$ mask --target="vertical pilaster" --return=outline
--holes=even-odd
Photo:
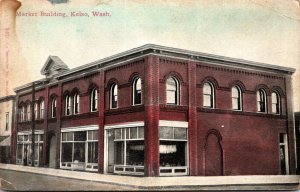
[[[60,160],[60,155],[61,137],[61,126],[62,108],[63,93],[62,84],[60,81],[58,84],[58,89],[57,104],[57,109],[56,113],[57,117],[56,134],[57,141],[56,150],[56,168],[59,168]]]
[[[48,119],[49,103],[49,87],[47,84],[45,87],[44,108],[44,135],[43,152],[43,164],[44,166],[48,164],[49,163],[48,160],[49,158],[47,152],[49,147],[48,144],[49,144],[48,137]]]
[[[144,90],[145,94],[143,94],[144,98],[143,97],[145,108],[145,126],[144,137],[145,151],[144,155],[145,159],[144,161],[145,169],[145,176],[159,176],[159,165],[160,167],[159,158],[159,58],[156,56],[149,56],[145,63],[145,77]]]
[[[296,174],[296,168],[295,143],[295,130],[294,123],[293,104],[292,84],[292,81],[291,76],[287,76],[285,77],[286,95],[289,97],[286,99],[287,105],[286,103],[287,109],[287,126],[288,142],[288,146],[289,154],[288,152],[289,158],[289,164],[290,174]]]
[[[198,141],[197,120],[197,115],[196,84],[196,63],[190,61],[188,64],[188,91],[189,101],[188,122],[188,131],[189,135],[188,139],[189,149],[189,165],[190,175],[194,176],[199,174],[198,173]]]
[[[19,118],[18,109],[19,96],[18,94],[15,98],[13,106],[13,123],[11,131],[11,163],[15,164],[16,162],[16,158],[17,142],[17,138],[18,122]]]
[[[105,74],[104,69],[101,69],[99,75],[99,82],[98,80],[99,85],[98,104],[98,124],[99,128],[98,135],[98,172],[100,173],[104,173],[104,131],[104,120],[105,98]]]

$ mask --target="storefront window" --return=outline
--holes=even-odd
[[[115,173],[125,174],[142,175],[144,174],[144,127],[127,127],[125,128],[119,128],[108,130],[106,130],[108,149],[107,153],[108,155],[108,169],[107,167],[108,172]]]
[[[32,165],[32,161],[31,156],[33,151],[31,147],[32,143],[32,135],[27,133],[18,133],[17,140],[17,164],[26,165]],[[34,152],[34,160],[35,158],[34,164],[35,166],[39,166],[41,161],[42,161],[43,147],[43,134],[39,133],[36,133],[34,136],[35,143]]]
[[[165,126],[164,128],[163,126],[159,128],[160,144],[159,148],[160,158],[160,175],[162,176],[183,175],[187,175],[188,173],[187,156],[187,128],[177,127],[169,127]]]
[[[63,132],[62,135],[62,139],[61,164],[61,168],[77,170],[81,170],[98,171],[98,130],[87,130],[89,131],[85,131]]]

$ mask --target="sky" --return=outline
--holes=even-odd
[[[42,78],[40,71],[49,55],[59,56],[68,66],[72,68],[146,44],[150,43],[225,56],[289,67],[296,68],[297,72],[293,75],[294,101],[294,107],[295,111],[300,111],[300,90],[299,86],[300,78],[300,56],[299,52],[300,44],[300,9],[299,2],[295,0],[202,0],[194,1],[190,0],[180,1],[170,0],[166,1],[158,0],[141,1],[137,0],[84,0],[71,0],[67,3],[53,4],[45,0],[22,0],[22,5],[18,11],[23,12],[55,12],[66,13],[68,17],[51,17],[41,16],[33,17],[17,16],[16,21],[16,31],[21,47],[21,52],[28,64],[32,80]],[[109,13],[107,17],[93,17],[92,11],[96,12]],[[90,16],[74,17],[71,13],[86,13]]]

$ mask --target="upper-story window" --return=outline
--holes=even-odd
[[[28,102],[26,111],[27,113],[27,121],[30,121],[31,119],[31,104],[29,103]]]
[[[215,107],[214,100],[214,88],[212,84],[207,82],[205,84],[204,82],[203,89],[203,105],[204,107],[213,108]]]
[[[111,87],[110,92],[110,102],[111,100],[110,104],[110,108],[117,108],[118,102],[118,86],[117,84],[113,84]]]
[[[70,115],[71,113],[71,99],[69,95],[66,95],[65,98],[65,115]]]
[[[98,92],[96,88],[94,88],[91,92],[90,98],[91,112],[93,112],[97,111],[98,107]]]
[[[133,105],[138,105],[142,103],[142,89],[141,80],[140,78],[136,78],[133,82]]]
[[[43,100],[41,101],[40,102],[40,110],[39,108],[40,112],[40,117],[38,118],[43,119],[44,119],[44,106],[45,108],[44,104],[44,100]]]
[[[267,106],[266,93],[263,89],[259,89],[257,92],[257,111],[260,112],[267,112]]]
[[[169,77],[166,82],[166,98],[167,104],[170,104],[179,105],[179,95],[180,97],[179,90],[179,85],[178,80],[174,77]]]
[[[36,101],[34,104],[34,114],[35,120],[38,119],[38,104]]]
[[[20,120],[21,122],[25,121],[25,106],[22,106],[20,112]]]
[[[54,118],[56,117],[57,104],[56,97],[53,97],[51,103],[51,117]]]
[[[73,108],[74,114],[78,114],[79,112],[79,102],[80,102],[79,98],[79,94],[77,93],[76,92],[73,96]]]
[[[280,114],[280,96],[277,92],[273,91],[275,92],[272,92],[272,113],[276,114]]]
[[[232,87],[232,109],[235,110],[242,110],[242,95],[240,87],[236,86]]]

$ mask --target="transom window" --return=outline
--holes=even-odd
[[[232,86],[232,109],[235,110],[242,110],[242,97],[241,90],[238,86],[234,86],[233,88]]]
[[[71,100],[69,95],[68,94],[65,98],[65,115],[70,115],[71,113]]]
[[[56,117],[56,108],[57,106],[56,97],[54,97],[52,98],[51,107],[51,117],[54,118]]]
[[[133,83],[133,105],[137,105],[142,103],[142,89],[141,80],[140,78],[136,78]]]
[[[169,77],[166,82],[166,90],[167,104],[169,104],[178,105],[179,103],[179,85],[178,80],[174,77]]]
[[[73,108],[74,114],[78,114],[79,112],[79,94],[77,93],[75,93],[73,97],[73,106],[74,104]]]
[[[114,109],[112,108],[117,108],[118,102],[118,88],[117,84],[113,84],[111,87],[110,94],[110,98],[111,96],[110,101],[111,99],[110,108]]]
[[[207,82],[205,84],[204,82],[203,89],[203,106],[206,107],[210,108],[214,108],[214,88],[212,84]]]
[[[257,92],[257,111],[260,112],[267,112],[266,97],[266,93],[263,89],[259,89]]]
[[[276,92],[272,92],[272,113],[276,114],[280,114],[280,97],[278,93]]]
[[[90,98],[91,112],[93,112],[97,111],[98,107],[98,92],[96,88],[94,88],[91,92]]]

